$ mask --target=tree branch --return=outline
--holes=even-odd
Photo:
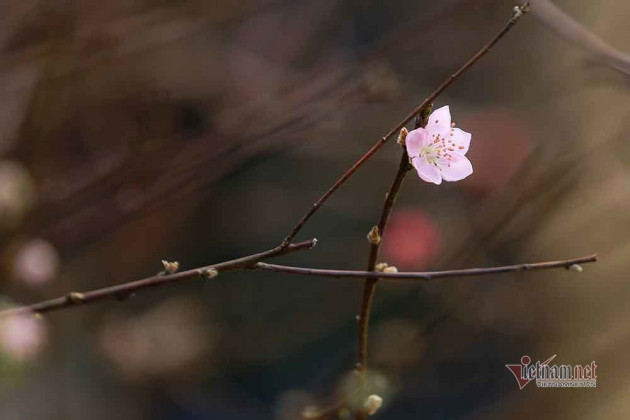
[[[64,296],[33,304],[5,310],[0,312],[0,317],[28,313],[42,313],[90,303],[110,298],[121,300],[140,290],[151,288],[195,278],[205,278],[214,276],[219,272],[249,269],[262,260],[294,252],[313,248],[316,244],[316,238],[303,242],[291,244],[285,247],[279,246],[270,250],[228,261],[172,274],[161,274],[135,281],[85,292],[70,292]]]
[[[454,73],[445,79],[442,84],[407,116],[376,143],[329,188],[313,205],[288,234],[281,246],[287,246],[308,221],[330,197],[344,183],[393,136],[399,132],[409,121],[427,109],[430,104],[456,80],[492,49],[492,47],[502,39],[529,9],[529,2],[525,2],[522,7],[515,7],[512,16],[501,30],[486,44]],[[384,231],[398,192],[401,186],[409,166],[407,154],[404,150],[397,174],[387,196],[378,224],[368,238],[372,241],[368,263],[367,272],[358,272],[365,274],[366,279],[359,317],[358,360],[358,370],[363,379],[362,394],[365,394],[365,374],[367,367],[367,345],[369,317],[376,282],[382,277],[373,273],[378,258],[381,236]],[[362,420],[366,418],[366,412],[360,407],[357,411],[357,420]],[[306,274],[302,272],[298,274]]]
[[[362,385],[362,395],[366,395],[366,380],[368,352],[368,329],[372,303],[376,285],[378,278],[371,275],[375,270],[378,258],[383,235],[399,191],[406,175],[410,168],[409,157],[404,147],[396,175],[388,192],[377,224],[367,237],[370,242],[370,249],[367,267],[367,271],[370,275],[366,276],[359,313],[358,323],[357,357],[357,368],[358,372],[361,376]],[[429,115],[425,112],[428,108],[423,108],[423,123],[418,117],[416,120],[415,128],[426,125],[426,120]],[[366,416],[361,407],[357,413],[357,419],[360,420]]]
[[[524,271],[529,271],[562,268],[569,269],[571,266],[595,262],[599,259],[596,253],[571,259],[501,266],[481,268],[474,268],[454,270],[419,272],[402,272],[390,273],[367,271],[342,270],[307,268],[263,263],[258,263],[251,269],[307,276],[314,276],[340,278],[376,279],[389,280],[424,281],[428,281],[446,278],[463,277],[470,277]]]
[[[385,202],[376,229],[377,240],[370,242],[370,250],[367,267],[367,272],[374,272],[376,265],[384,232],[400,188],[409,169],[409,159],[406,151],[403,151],[396,176],[387,194]],[[369,322],[369,317],[373,293],[378,277],[366,276],[366,281],[364,289],[359,319],[358,361],[360,371],[364,371],[366,367],[367,357],[367,326]]]
[[[345,172],[313,205],[292,229],[284,240],[282,246],[288,246],[307,222],[332,195],[342,185],[368,160],[390,139],[395,135],[418,114],[437,98],[441,94],[456,80],[492,49],[493,46],[503,38],[529,9],[529,2],[525,2],[522,7],[515,7],[513,14],[501,31],[497,34],[462,66],[454,73],[447,77],[439,87],[433,92],[400,122],[378,141]]]

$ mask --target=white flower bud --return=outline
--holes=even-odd
[[[178,271],[179,269],[179,262],[175,261],[174,262],[170,262],[162,259],[162,263],[164,268],[164,273],[167,274],[172,274]]]
[[[376,413],[381,406],[382,406],[383,400],[380,396],[373,394],[368,397],[364,403],[364,408],[365,408],[368,415],[372,415]]]
[[[397,144],[403,146],[405,145],[405,140],[408,133],[408,130],[404,127],[402,128],[401,129],[399,135],[397,139]]]
[[[218,272],[217,270],[213,268],[208,268],[210,269],[203,270],[201,274],[203,278],[208,279],[212,279],[218,276]]]
[[[379,272],[383,272],[387,269],[388,265],[386,262],[382,262],[375,265],[375,271]]]
[[[83,303],[85,298],[84,294],[79,292],[71,292],[66,295],[67,299],[71,302],[76,304]]]
[[[378,226],[374,225],[370,231],[367,236],[367,239],[370,244],[376,245],[380,243],[381,239]]]
[[[397,273],[398,271],[397,267],[393,266],[388,266],[381,270],[385,273]]]

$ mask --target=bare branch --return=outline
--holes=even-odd
[[[529,271],[562,268],[569,269],[573,266],[595,262],[598,258],[596,253],[571,259],[501,266],[482,268],[421,272],[402,272],[390,273],[366,271],[341,270],[306,268],[263,263],[256,264],[252,269],[299,275],[341,278],[347,278],[393,280],[420,281],[428,281],[446,278],[463,277],[471,277],[522,271]]]
[[[375,235],[374,241],[368,237],[370,244],[370,249],[367,267],[368,272],[373,272],[375,271],[383,236],[392,210],[405,177],[411,167],[406,149],[403,147],[401,158],[395,177],[387,194],[379,219],[378,225],[375,226],[370,233]],[[366,394],[366,380],[365,375],[367,371],[368,349],[368,332],[371,309],[373,298],[378,277],[366,276],[359,313],[358,326],[357,355],[357,363],[358,371],[361,376],[362,384],[362,394]],[[416,116],[414,127],[426,126],[431,108],[431,104],[429,104],[421,110],[422,116]],[[365,414],[361,408],[357,413],[357,419],[365,418]]]
[[[294,252],[313,248],[316,243],[316,238],[303,242],[292,244],[286,247],[279,246],[270,250],[236,259],[172,274],[161,274],[135,281],[81,293],[77,292],[69,292],[64,296],[25,306],[10,309],[0,312],[0,317],[26,313],[42,313],[90,303],[110,298],[121,300],[140,290],[151,288],[195,278],[201,278],[214,277],[219,272],[249,269],[262,260]]]

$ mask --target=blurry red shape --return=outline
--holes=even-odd
[[[423,269],[429,266],[439,254],[441,247],[441,233],[434,221],[422,210],[418,208],[408,208],[395,211],[392,215],[384,235],[382,247],[384,259],[388,264],[397,266],[402,271]]]
[[[516,173],[520,165],[529,155],[532,149],[532,143],[533,133],[527,123],[509,110],[490,108],[470,114],[460,122],[473,134],[468,156],[473,164],[474,173],[463,182],[463,186],[485,193],[502,188]]]

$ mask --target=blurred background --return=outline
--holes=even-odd
[[[306,210],[346,168],[504,25],[515,4],[497,0],[390,1],[318,0],[179,0],[4,0],[0,20],[0,290],[6,307],[151,276],[162,269],[160,260],[178,260],[183,270],[275,247]],[[406,180],[383,245],[382,259],[404,271],[498,265],[575,257],[598,251],[601,261],[576,274],[565,270],[417,283],[381,282],[375,300],[370,342],[373,375],[385,402],[375,419],[628,418],[630,385],[628,283],[630,216],[629,78],[527,16],[497,47],[438,100],[436,106],[449,105],[457,125],[474,135],[469,156],[476,172],[465,181],[438,186],[426,184],[412,174]],[[243,272],[146,291],[125,302],[110,301],[0,324],[0,419],[296,419],[303,406],[330,404],[343,389],[356,358],[356,320],[362,282]],[[363,270],[367,257],[366,233],[376,221],[401,153],[394,142],[386,146],[326,204],[299,236],[319,239],[317,248],[277,259],[280,264]],[[533,384],[520,391],[505,364],[518,362],[526,353],[536,362],[557,354],[557,364],[598,364],[597,389],[537,389]],[[621,50],[627,48],[629,3],[615,1],[562,0],[556,3],[592,32]]]

